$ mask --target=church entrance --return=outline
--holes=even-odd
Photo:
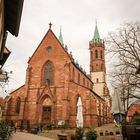
[[[43,102],[42,105],[42,124],[51,124],[52,120],[52,102],[49,96],[47,96]]]
[[[51,106],[43,106],[43,108],[42,112],[43,110],[42,115],[42,123],[45,124],[50,124],[51,122],[51,114],[52,110]]]

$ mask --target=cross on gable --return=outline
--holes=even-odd
[[[51,29],[52,23],[50,21],[49,25],[49,29]]]

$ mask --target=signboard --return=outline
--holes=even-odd
[[[7,75],[8,74],[0,74],[0,82],[6,82],[8,78]]]
[[[65,124],[65,120],[59,120],[58,122],[58,126],[64,126]]]

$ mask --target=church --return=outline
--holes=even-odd
[[[94,36],[87,46],[90,50],[90,74],[87,75],[85,71],[79,65],[75,60],[72,55],[72,53],[68,53],[67,46],[64,46],[63,39],[61,31],[58,39],[52,30],[52,25],[50,22],[49,27],[47,32],[35,51],[31,57],[29,58],[28,65],[26,72],[25,84],[14,91],[10,95],[6,102],[4,114],[4,121],[8,123],[12,121],[13,122],[18,122],[18,125],[24,124],[28,124],[32,126],[40,124],[47,125],[53,125],[56,127],[58,126],[59,122],[63,121],[70,127],[76,127],[77,103],[79,97],[81,97],[82,102],[83,114],[83,123],[84,127],[95,127],[112,122],[111,109],[111,97],[108,90],[106,82],[105,54],[105,46],[104,41],[100,39],[100,37],[97,25],[95,27]]]

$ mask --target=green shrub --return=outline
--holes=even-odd
[[[137,111],[133,116],[131,124],[134,125],[140,125],[140,115]]]
[[[86,134],[86,140],[96,140],[97,136],[96,130],[95,132],[93,129],[89,129],[86,133],[85,136]]]
[[[53,126],[51,125],[53,124],[49,124],[45,127],[47,127],[47,130],[51,130]]]
[[[0,139],[5,140],[9,138],[12,134],[12,129],[11,129],[6,125],[2,123],[0,123]]]
[[[77,128],[75,132],[75,140],[83,140],[84,133],[84,129],[82,128]]]

